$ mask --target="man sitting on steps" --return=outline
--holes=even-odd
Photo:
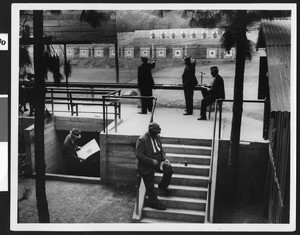
[[[157,197],[157,193],[154,186],[155,172],[156,171],[164,174],[161,181],[158,185],[159,189],[163,191],[165,195],[169,195],[170,191],[170,187],[169,186],[172,174],[173,174],[172,166],[166,157],[165,153],[163,149],[159,134],[160,134],[161,130],[160,126],[156,122],[151,122],[149,125],[148,132],[139,137],[137,141],[136,148],[136,157],[138,161],[138,172],[142,177],[144,181],[149,201],[150,207],[160,210],[166,210],[166,207],[159,202]]]

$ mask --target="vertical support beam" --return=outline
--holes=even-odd
[[[220,111],[219,118],[219,132],[218,139],[222,138],[221,137],[221,130],[222,116],[222,100],[218,101],[217,102],[216,108],[218,104],[219,106],[219,113]]]
[[[108,184],[108,157],[107,142],[108,134],[107,136],[104,132],[103,134],[100,134],[100,173],[101,181],[105,182],[105,184]]]
[[[67,53],[66,44],[64,44],[64,66],[66,70],[67,57]],[[72,98],[70,97],[71,95],[70,93],[69,95],[68,84],[68,75],[65,71],[66,80],[67,96],[69,98]],[[68,103],[68,110],[70,110],[70,107]],[[71,115],[73,115],[72,113]]]
[[[119,65],[118,60],[119,58],[118,53],[119,55],[118,48],[118,41],[116,38],[115,49],[115,57],[116,73],[116,83],[119,83]]]
[[[105,100],[105,96],[103,96],[103,132],[106,133],[106,115],[105,110],[106,112],[105,105],[106,107]]]

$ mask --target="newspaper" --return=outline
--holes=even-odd
[[[86,159],[93,154],[99,151],[100,151],[99,145],[97,143],[95,139],[92,140],[88,142],[88,143],[81,147],[81,149],[77,151],[77,153],[78,157],[79,157],[85,160]]]

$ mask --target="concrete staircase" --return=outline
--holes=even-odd
[[[158,188],[158,184],[162,177],[162,173],[155,173],[155,186],[158,193],[159,200],[166,205],[167,209],[164,211],[157,210],[146,206],[143,207],[142,216],[140,222],[145,223],[204,223],[206,219],[207,198],[209,177],[211,154],[211,140],[180,139],[167,138],[162,138],[163,146],[167,156],[173,167],[174,173],[172,177],[170,186],[172,190],[170,196],[163,196],[162,192]],[[184,165],[186,161],[187,166]]]

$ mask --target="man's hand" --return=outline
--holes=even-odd
[[[153,159],[153,165],[155,166],[159,164],[159,162],[155,159]]]

